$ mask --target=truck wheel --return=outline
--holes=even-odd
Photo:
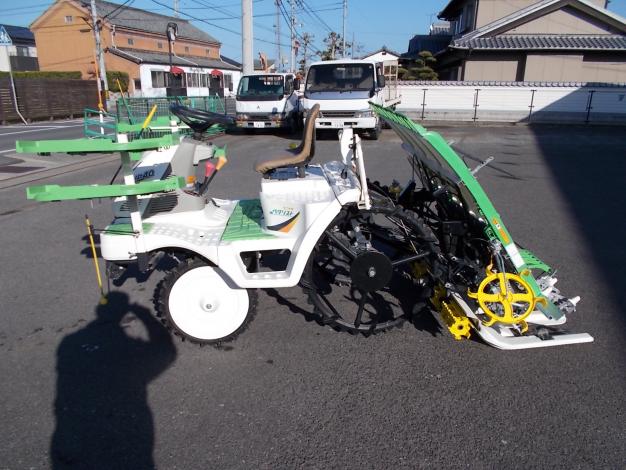
[[[382,121],[379,119],[377,123],[375,128],[370,131],[369,136],[371,140],[378,140],[382,131]]]

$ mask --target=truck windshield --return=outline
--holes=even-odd
[[[276,100],[281,99],[284,94],[284,77],[279,75],[252,75],[242,77],[239,84],[237,95],[237,100]]]
[[[374,71],[373,64],[323,64],[310,67],[306,83],[306,90],[310,92],[337,91],[368,91],[374,88]]]

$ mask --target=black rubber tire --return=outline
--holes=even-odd
[[[329,290],[319,284],[319,273],[316,280],[315,268],[316,257],[326,242],[327,235],[323,234],[318,241],[314,250],[311,254],[304,270],[301,283],[303,289],[314,309],[314,314],[318,316],[321,323],[329,325],[338,331],[344,331],[353,334],[362,334],[366,336],[380,332],[384,332],[399,326],[413,313],[413,304],[409,305],[406,303],[407,299],[396,298],[398,305],[402,306],[402,312],[397,315],[381,322],[361,324],[357,327],[348,320],[344,319],[337,310],[333,311],[329,305],[331,302],[327,299],[325,294],[319,295],[322,290]],[[403,210],[400,206],[394,206],[388,202],[372,208],[372,213],[391,216],[400,220],[409,228],[413,234],[417,233],[419,238],[423,240],[422,247],[431,248],[436,251],[435,245],[436,240],[428,228],[412,212]],[[345,207],[328,227],[333,227],[348,219]],[[380,306],[381,301],[370,297],[373,301],[371,305],[378,303]],[[393,293],[386,292],[387,297],[394,297]],[[408,289],[411,295],[416,291]],[[378,316],[378,308],[374,307]],[[353,297],[355,303],[357,298]],[[378,291],[374,293],[378,295]]]
[[[256,308],[258,301],[257,293],[255,289],[247,289],[249,300],[249,306],[247,316],[240,326],[232,333],[227,336],[213,340],[207,340],[195,337],[180,329],[172,318],[169,309],[169,297],[171,290],[176,282],[182,275],[195,268],[206,266],[211,266],[204,261],[198,258],[190,258],[183,261],[173,269],[169,271],[157,286],[155,291],[154,302],[157,315],[165,326],[183,341],[187,340],[193,343],[201,346],[208,345],[219,347],[223,344],[234,340],[245,330],[253,319],[256,312]]]
[[[377,125],[373,130],[369,131],[369,136],[370,140],[379,140],[379,138],[382,132],[382,121],[380,118]]]

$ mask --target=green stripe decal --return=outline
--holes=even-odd
[[[259,199],[252,200],[242,200],[238,202],[230,217],[222,236],[223,241],[253,240],[260,239],[274,238],[274,236],[265,232],[261,226],[261,221],[263,214]]]

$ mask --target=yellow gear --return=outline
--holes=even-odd
[[[520,324],[523,333],[527,330],[528,326],[524,320],[534,311],[537,303],[545,302],[543,298],[535,297],[529,284],[518,275],[510,273],[502,273],[491,271],[492,265],[489,265],[486,270],[487,276],[483,279],[475,293],[468,290],[468,296],[477,300],[482,310],[491,319],[487,322],[483,322],[485,326],[490,326],[497,322],[509,324]],[[520,304],[525,305],[524,310],[520,313],[515,313],[513,307],[514,302],[518,308]],[[495,304],[502,305],[502,313],[496,313],[491,306]],[[512,283],[516,283],[521,292],[513,292],[510,287]],[[498,283],[497,289],[492,289],[494,283]]]
[[[457,341],[463,338],[470,339],[471,329],[470,320],[466,317],[462,310],[454,300],[448,300],[444,299],[446,292],[444,288],[440,285],[435,287],[434,295],[431,297],[430,301],[440,314],[449,331]]]
[[[441,307],[440,312],[450,332],[456,340],[460,340],[463,338],[469,339],[471,334],[470,329],[470,321],[463,313],[459,306],[453,301],[444,301],[441,302]]]

